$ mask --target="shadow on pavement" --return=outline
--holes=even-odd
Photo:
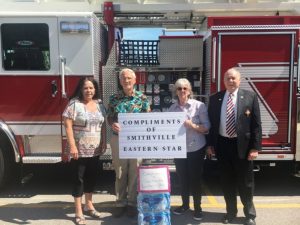
[[[54,202],[44,202],[25,204],[8,204],[0,208],[0,212],[1,224],[6,222],[16,224],[31,224],[31,221],[38,221],[45,220],[49,224],[55,224],[58,219],[59,220],[73,220],[73,216],[68,216],[68,214],[74,214],[74,210],[73,205],[68,202],[63,202],[58,201]],[[55,222],[50,222],[54,220]]]

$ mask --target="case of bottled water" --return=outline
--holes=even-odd
[[[159,212],[155,213],[139,213],[138,220],[138,224],[141,225],[171,225],[170,214],[170,212]]]
[[[137,200],[138,204],[138,208],[139,212],[160,212],[169,211],[170,209],[170,194],[168,193],[139,193],[138,196]]]

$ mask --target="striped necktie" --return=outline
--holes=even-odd
[[[236,134],[235,117],[235,112],[233,100],[233,95],[231,92],[228,97],[227,103],[226,114],[226,135],[227,133],[228,137],[232,137]]]

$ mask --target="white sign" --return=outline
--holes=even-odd
[[[186,113],[182,112],[166,112],[160,113],[157,112],[153,113],[118,113],[118,120],[122,130],[119,133],[119,157],[123,158],[186,158],[186,129],[183,124],[186,119]]]
[[[170,192],[170,180],[169,171],[167,166],[152,166],[146,167],[140,166],[138,172],[138,192]]]

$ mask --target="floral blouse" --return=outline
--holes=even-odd
[[[101,138],[101,127],[104,121],[105,113],[105,109],[103,105],[101,100],[96,100],[98,104],[97,105],[98,111],[94,112],[88,112],[84,104],[77,99],[72,99],[69,103],[65,109],[63,113],[63,117],[68,118],[73,120],[73,133],[75,141],[78,151],[79,157],[90,157],[97,156],[101,154],[100,144]],[[69,152],[69,146],[67,143],[67,149]]]

